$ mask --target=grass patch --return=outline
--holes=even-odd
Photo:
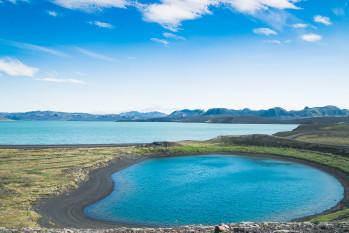
[[[349,136],[347,135],[337,135],[318,134],[315,134],[311,135],[307,135],[299,136],[295,139],[297,140],[307,142],[322,144],[334,145],[347,146],[349,145]]]
[[[349,123],[336,123],[334,124],[313,124],[301,125],[292,131],[275,133],[275,135],[283,137],[290,138],[300,141],[315,143],[320,144],[334,145],[345,146],[349,146]]]
[[[133,153],[135,147],[119,148],[71,149],[38,149],[34,150],[14,149],[0,149],[0,226],[11,227],[38,227],[37,221],[40,216],[34,211],[32,207],[39,198],[49,195],[58,194],[72,188],[75,188],[82,180],[86,179],[89,170],[106,165],[111,160],[125,154]]]
[[[329,214],[320,216],[313,219],[311,220],[314,222],[328,222],[337,220],[340,221],[349,221],[349,208]]]

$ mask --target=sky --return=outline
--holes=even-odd
[[[206,109],[214,107],[264,109],[278,106],[287,109],[301,109],[307,106],[335,105],[342,108],[349,108],[349,0],[150,0],[0,0],[0,112],[17,112],[37,110],[101,113],[116,113],[134,110],[170,112],[177,109]]]

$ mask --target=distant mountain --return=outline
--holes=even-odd
[[[306,107],[302,110],[292,111],[288,111],[282,108],[278,107],[265,110],[251,110],[247,108],[241,110],[237,110],[222,108],[213,108],[206,111],[202,110],[189,110],[187,109],[176,111],[165,117],[157,119],[150,119],[150,121],[165,121],[188,122],[198,122],[221,123],[282,123],[296,121],[301,122],[303,119],[329,117],[349,117],[349,110],[340,108],[333,106],[326,106],[322,107],[316,107],[312,108]]]
[[[132,112],[121,113],[116,116],[119,118],[118,121],[123,121],[121,120],[128,121],[146,120],[148,119],[166,117],[167,115],[167,114],[159,112],[153,111],[155,112],[146,112],[130,111]]]
[[[205,111],[203,110],[195,110],[183,109],[185,110],[175,111],[166,117],[166,118],[176,120],[187,118],[189,118],[199,116],[205,113]]]
[[[37,121],[35,120],[46,121],[54,120],[61,121],[140,121],[154,118],[158,118],[165,117],[166,114],[158,112],[150,112],[144,113],[135,111],[117,114],[108,114],[100,115],[96,114],[80,113],[72,113],[49,111],[31,111],[33,112],[15,113],[0,113],[0,117],[5,118],[12,120],[16,120]]]
[[[186,109],[175,111],[168,115],[160,112],[140,112],[134,111],[117,114],[99,114],[77,113],[72,113],[49,111],[38,111],[19,113],[0,113],[0,119],[4,118],[12,120],[23,120],[32,121],[39,120],[46,121],[50,120],[65,121],[137,121],[160,122],[195,122],[218,123],[290,123],[317,122],[336,122],[339,120],[347,122],[349,118],[349,110],[345,109],[341,109],[335,106],[313,107],[312,108],[306,107],[301,110],[296,110],[288,111],[282,108],[278,107],[262,110],[252,110],[247,108],[239,110],[220,108],[216,108],[208,109],[207,111],[198,109],[192,110]]]
[[[2,117],[0,117],[0,122],[3,121],[9,121],[9,119]]]

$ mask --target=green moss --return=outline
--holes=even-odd
[[[328,222],[337,220],[338,221],[348,221],[349,219],[349,208],[329,214],[324,215],[317,217],[311,220],[314,222]]]

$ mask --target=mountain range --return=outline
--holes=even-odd
[[[100,114],[78,113],[73,113],[49,111],[37,111],[17,113],[0,113],[0,119],[19,120],[25,120],[29,121],[42,120],[73,121],[138,121],[161,122],[196,122],[219,123],[296,123],[305,121],[308,119],[326,119],[327,122],[329,118],[342,118],[345,122],[349,116],[349,110],[345,109],[341,109],[335,106],[325,106],[323,107],[306,107],[301,110],[294,110],[288,111],[282,108],[278,107],[262,110],[252,110],[247,108],[238,110],[223,108],[213,108],[206,110],[196,109],[194,110],[186,109],[175,111],[169,114],[158,112],[142,112],[134,111],[117,114]]]
[[[135,111],[117,114],[100,114],[78,113],[73,113],[50,111],[32,111],[30,112],[8,113],[0,113],[0,118],[12,120],[41,121],[75,121],[138,121],[145,120],[153,118],[160,118],[168,116],[164,113],[156,112],[148,112],[144,113]]]

